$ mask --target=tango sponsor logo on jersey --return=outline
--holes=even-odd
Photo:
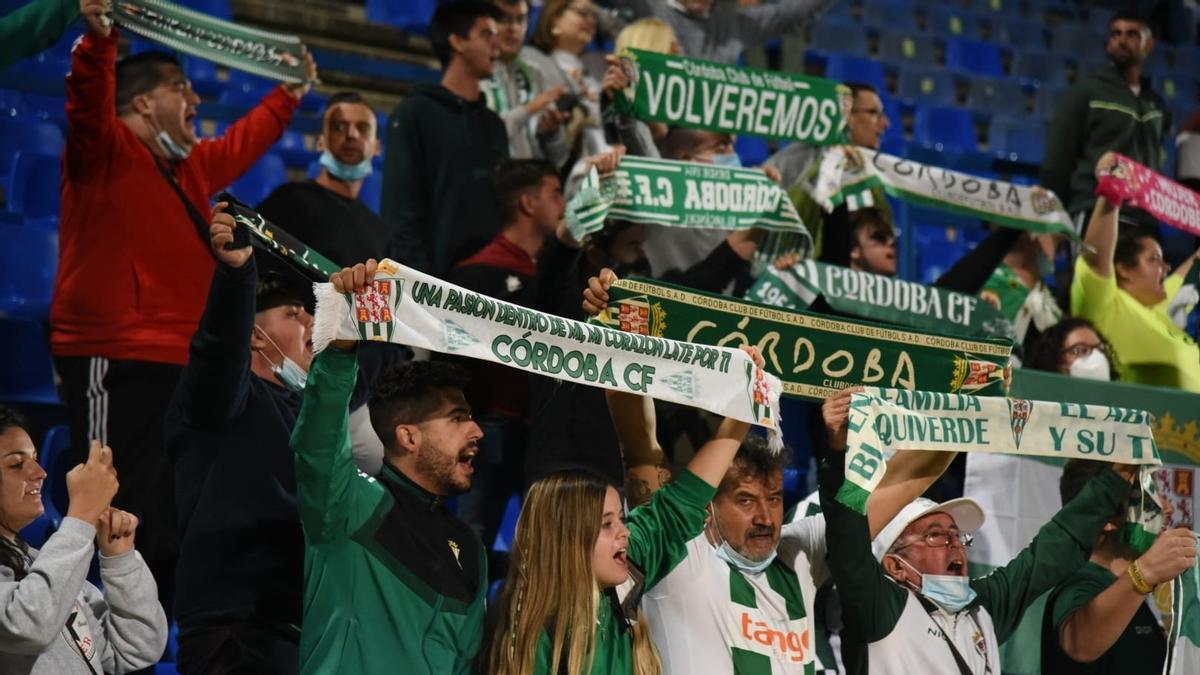
[[[812,660],[812,640],[807,618],[785,621],[767,619],[761,612],[754,608],[739,607],[736,616],[737,625],[729,630],[732,634],[731,646],[768,656],[774,660],[797,663],[805,663]]]

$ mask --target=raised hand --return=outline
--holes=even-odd
[[[583,292],[584,300],[582,305],[585,312],[592,316],[598,315],[606,308],[609,299],[608,290],[618,279],[614,271],[608,268],[603,268],[598,275],[588,278],[588,286]]]
[[[822,413],[826,429],[830,449],[837,450],[846,449],[848,432],[848,420],[851,398],[854,393],[863,391],[864,387],[856,386],[844,389],[826,399],[822,405]]]
[[[292,96],[298,100],[308,93],[311,89],[313,84],[319,82],[317,66],[311,52],[305,52],[305,80],[300,83],[288,84],[284,86]]]
[[[215,257],[221,262],[233,268],[239,268],[246,264],[252,254],[252,247],[248,245],[244,247],[233,249],[226,249],[225,245],[234,241],[234,232],[239,226],[231,214],[223,212],[228,206],[228,202],[220,202],[215,205],[210,228],[210,243]]]
[[[112,463],[112,451],[97,440],[92,440],[89,455],[85,463],[78,465],[66,474],[66,483],[69,497],[68,516],[95,524],[109,506],[119,487],[117,475]]]
[[[108,13],[111,9],[111,0],[80,0],[79,6],[81,15],[84,19],[90,32],[99,37],[107,38],[111,33],[113,23]]]
[[[115,508],[110,507],[101,514],[97,522],[97,545],[102,555],[109,557],[117,556],[128,552],[134,549],[135,531],[139,524],[138,518],[132,514]]]
[[[330,281],[339,293],[348,293],[361,292],[367,284],[374,280],[378,265],[376,259],[369,259],[364,263],[360,263],[352,267],[344,268],[330,277]],[[338,339],[331,342],[330,346],[336,349],[348,351],[353,349],[357,346],[355,340]]]
[[[1138,566],[1146,583],[1155,586],[1173,579],[1196,564],[1197,556],[1197,547],[1196,536],[1188,528],[1178,528],[1162,532],[1148,551],[1137,560]]]

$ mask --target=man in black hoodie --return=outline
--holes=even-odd
[[[180,632],[179,670],[183,673],[250,672],[274,675],[299,671],[298,645],[302,610],[304,541],[298,513],[294,460],[288,442],[302,402],[302,391],[313,356],[311,346],[312,317],[304,310],[302,291],[271,277],[257,284],[256,265],[249,246],[227,251],[223,244],[232,241],[233,219],[219,212],[211,224],[212,248],[218,260],[204,314],[190,345],[189,360],[170,404],[165,422],[166,444],[176,461],[176,496],[181,547],[177,568],[175,606]]]
[[[502,12],[490,2],[466,0],[438,6],[430,25],[431,41],[444,70],[440,85],[417,85],[392,113],[387,130],[382,216],[391,229],[390,257],[406,265],[442,278],[455,264],[479,250],[499,232],[500,224],[490,183],[494,168],[508,156],[508,139],[502,119],[488,109],[479,84],[492,75],[499,54],[497,22]]]

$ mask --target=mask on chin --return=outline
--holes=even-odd
[[[272,372],[284,388],[297,392],[302,391],[306,388],[307,371],[287,356],[283,352],[264,330],[257,328],[263,337],[273,346],[280,355],[281,361],[278,365],[261,350],[257,350],[268,363]]]
[[[734,153],[725,153],[723,154],[714,154],[712,157],[712,162],[714,165],[721,166],[728,168],[742,168],[743,165],[738,154]]]
[[[710,517],[718,535],[722,540],[721,544],[714,550],[717,557],[731,566],[747,574],[756,575],[765,571],[777,557],[777,550],[773,550],[763,561],[753,561],[735,550],[727,541],[721,531],[714,511],[709,509]]]
[[[364,179],[373,172],[372,158],[368,157],[356,164],[346,164],[339,161],[329,150],[324,150],[320,158],[320,165],[325,169],[335,178],[344,182],[356,182]]]
[[[187,159],[191,153],[191,148],[184,148],[174,141],[166,131],[160,130],[156,135],[156,139],[160,146],[170,159],[176,161],[182,161]]]
[[[891,554],[921,577],[921,587],[915,590],[923,596],[949,612],[957,613],[969,606],[976,597],[977,593],[970,585],[968,576],[923,574],[914,568],[909,562],[899,555]]]

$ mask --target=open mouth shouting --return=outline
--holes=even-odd
[[[947,568],[947,574],[957,576],[962,576],[966,574],[966,564],[965,559],[959,558],[955,558],[948,563]]]
[[[478,453],[478,449],[476,445],[471,445],[459,452],[457,463],[459,468],[467,474],[470,475],[474,473],[473,461]]]
[[[626,546],[622,546],[613,556],[614,561],[623,569],[628,569],[627,548]]]

